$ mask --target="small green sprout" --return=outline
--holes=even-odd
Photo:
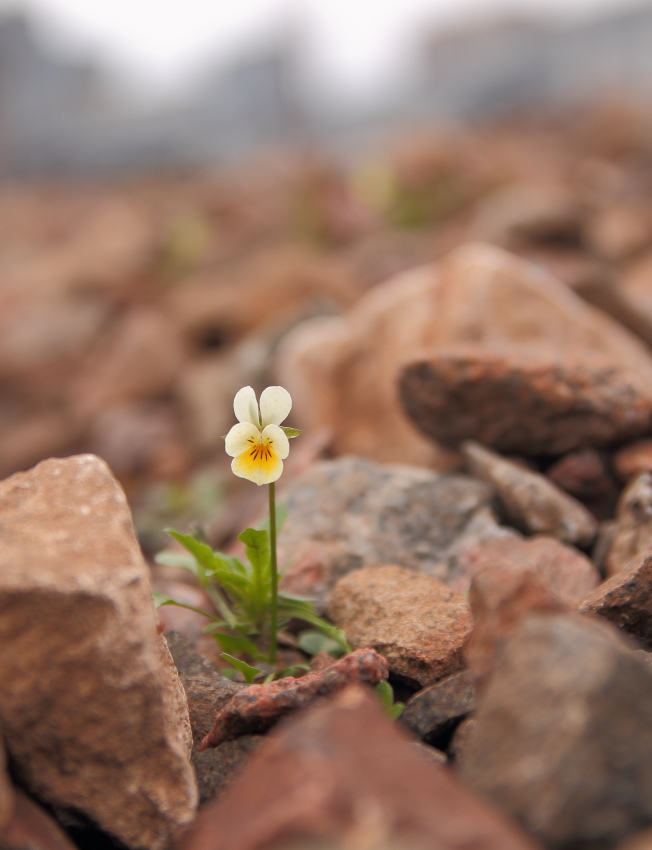
[[[382,681],[377,684],[375,689],[378,695],[382,705],[391,720],[395,720],[401,715],[405,707],[403,703],[394,703],[393,687],[386,681]]]

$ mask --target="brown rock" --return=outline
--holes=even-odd
[[[466,563],[469,569],[466,591],[473,576],[489,568],[497,567],[510,585],[511,580],[507,578],[508,573],[530,573],[559,601],[573,607],[595,588],[600,579],[595,567],[589,559],[574,548],[565,545],[553,538],[544,535],[525,539],[499,539],[491,540],[466,553]],[[483,587],[491,587],[490,575],[476,581],[478,591]]]
[[[646,646],[652,647],[652,555],[645,554],[639,557],[626,568],[598,586],[581,604],[580,611],[587,613],[599,614],[630,634]]]
[[[50,815],[40,806],[20,790],[14,789],[14,804],[10,819],[4,825],[0,825],[0,846],[5,850],[75,850],[76,847]]]
[[[0,571],[1,642],[7,651],[0,657],[1,679],[13,685],[0,693],[0,717],[11,758],[26,785],[38,797],[59,808],[79,811],[106,831],[135,848],[163,848],[192,816],[196,802],[196,790],[188,757],[191,741],[185,698],[167,647],[159,636],[148,584],[148,571],[137,545],[125,496],[104,463],[90,454],[62,460],[48,460],[26,473],[16,474],[0,484],[2,567]]]
[[[338,627],[344,630],[351,645],[372,647],[386,658],[390,672],[422,685],[429,685],[463,668],[462,650],[471,628],[470,614],[466,600],[436,579],[398,566],[365,567],[342,578],[332,591],[328,607],[328,615]]]
[[[349,846],[354,840],[358,845],[439,848],[443,850],[534,850],[538,845],[469,795],[446,770],[432,764],[412,750],[399,730],[387,720],[374,697],[358,687],[352,687],[273,732],[221,801],[203,810],[189,834],[182,840],[179,850],[262,850],[266,848],[317,843],[326,846]]]
[[[218,746],[201,752],[193,753],[193,761],[198,785],[200,806],[220,798],[223,793],[230,787],[247,764],[264,739],[263,735],[251,735],[245,734],[234,740],[225,741]]]
[[[630,482],[622,493],[618,503],[616,517],[616,528],[606,560],[606,568],[607,576],[612,576],[625,569],[634,558],[649,552],[652,547],[652,472],[644,472]]]
[[[460,722],[475,709],[475,696],[472,678],[468,670],[456,674],[423,689],[409,699],[399,720],[423,740],[441,749],[447,749],[450,740]]]
[[[464,551],[494,537],[515,536],[510,530],[499,527],[490,508],[490,492],[487,485],[464,476],[441,475],[422,469],[405,466],[376,464],[360,458],[349,457],[315,464],[282,492],[288,507],[288,518],[279,537],[279,561],[290,564],[284,574],[282,586],[294,592],[315,598],[319,609],[325,611],[328,594],[339,578],[355,569],[391,562],[429,574],[447,583],[455,581],[461,571]]]
[[[296,398],[296,420],[306,428],[327,427],[334,433],[334,447],[339,454],[352,453],[379,460],[437,464],[440,469],[447,459],[416,434],[396,404],[396,378],[403,364],[415,361],[423,350],[471,344],[494,350],[510,350],[520,363],[520,354],[537,349],[564,360],[572,354],[586,362],[598,357],[617,370],[626,387],[636,385],[636,392],[610,390],[626,405],[616,420],[628,421],[627,409],[635,398],[648,399],[648,412],[652,393],[652,360],[643,344],[602,312],[591,307],[550,276],[526,262],[489,245],[473,244],[458,248],[438,264],[415,269],[373,289],[358,301],[345,317],[310,323],[289,335],[280,355],[280,379]],[[463,429],[459,438],[474,438],[486,444],[479,431]],[[444,432],[446,438],[458,443],[457,422]],[[488,393],[482,412],[492,416],[499,412],[499,403],[490,409]],[[638,435],[644,431],[645,410],[633,416],[639,420]],[[571,445],[586,447],[576,436]],[[450,414],[446,409],[441,418],[447,423]],[[512,421],[520,416],[510,408]]]
[[[569,453],[560,458],[547,468],[546,475],[552,482],[587,506],[594,515],[601,519],[606,519],[613,516],[618,493],[616,485],[608,468],[605,457],[593,449],[581,449]]]
[[[615,470],[620,480],[626,483],[631,479],[645,472],[652,472],[652,439],[648,438],[634,442],[620,449],[615,453],[613,458]]]
[[[616,850],[652,850],[652,828],[636,834],[634,837],[622,843],[618,844]]]
[[[7,772],[6,755],[4,743],[0,740],[0,837],[2,836],[4,828],[11,818],[14,805],[14,790],[10,779]]]
[[[455,730],[448,751],[449,757],[455,766],[460,765],[464,759],[466,750],[473,737],[476,723],[474,716],[469,716],[464,719]]]
[[[611,204],[595,214],[589,221],[586,234],[588,245],[596,254],[610,261],[622,261],[628,257],[649,246],[652,241],[652,227],[650,223],[652,210],[630,206]]]
[[[495,564],[476,572],[471,583],[469,598],[474,623],[472,632],[465,648],[465,654],[468,666],[474,677],[477,686],[481,686],[492,668],[494,656],[498,647],[517,627],[523,618],[534,612],[556,612],[565,610],[565,606],[551,592],[534,572],[518,570]]]
[[[494,490],[509,520],[522,530],[532,533],[545,533],[562,541],[580,546],[588,546],[593,540],[597,532],[597,521],[580,503],[560,490],[546,477],[521,466],[472,441],[468,441],[461,446],[469,472],[489,484]]]
[[[200,746],[201,751],[252,732],[264,732],[286,716],[306,707],[316,699],[343,689],[352,683],[361,682],[374,685],[387,677],[387,667],[385,659],[371,649],[359,649],[335,661],[323,670],[310,672],[299,678],[287,677],[259,685],[250,685],[242,690],[215,716],[211,731],[203,739]]]
[[[462,777],[472,789],[489,797],[501,810],[515,818],[550,848],[607,848],[652,821],[652,727],[648,708],[652,693],[652,673],[610,625],[576,615],[547,613],[527,615],[496,651],[492,671],[475,711],[476,726],[461,763]]]
[[[652,393],[636,374],[603,360],[562,360],[547,356],[526,357],[521,353],[500,354],[475,347],[427,352],[404,367],[399,382],[401,398],[407,412],[423,433],[448,445],[456,445],[464,439],[473,439],[501,451],[529,454],[560,454],[585,446],[603,446],[615,441],[629,439],[647,432],[652,424]]]

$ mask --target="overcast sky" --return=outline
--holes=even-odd
[[[67,39],[72,47],[126,67],[142,77],[167,83],[177,80],[203,65],[209,57],[222,57],[225,61],[242,49],[294,24],[305,37],[310,57],[321,75],[332,76],[333,82],[360,89],[384,79],[398,64],[406,45],[429,25],[448,25],[478,14],[486,16],[495,11],[514,10],[522,12],[555,13],[569,17],[598,13],[604,9],[636,4],[636,0],[233,0],[37,0],[0,0],[0,9],[25,8],[36,10],[57,31],[59,40]]]

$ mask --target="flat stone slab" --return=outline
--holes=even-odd
[[[28,472],[15,474],[0,484],[0,676],[0,722],[11,758],[28,790],[57,808],[77,810],[134,850],[163,850],[193,817],[198,796],[189,757],[191,739],[186,700],[165,641],[159,634],[148,582],[149,571],[140,553],[124,493],[104,462],[93,455],[84,455],[60,460],[47,460]]]

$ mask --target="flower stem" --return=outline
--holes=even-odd
[[[276,664],[277,635],[278,627],[278,579],[276,533],[275,483],[269,483],[269,519],[271,586],[271,603],[270,636],[269,664]]]

